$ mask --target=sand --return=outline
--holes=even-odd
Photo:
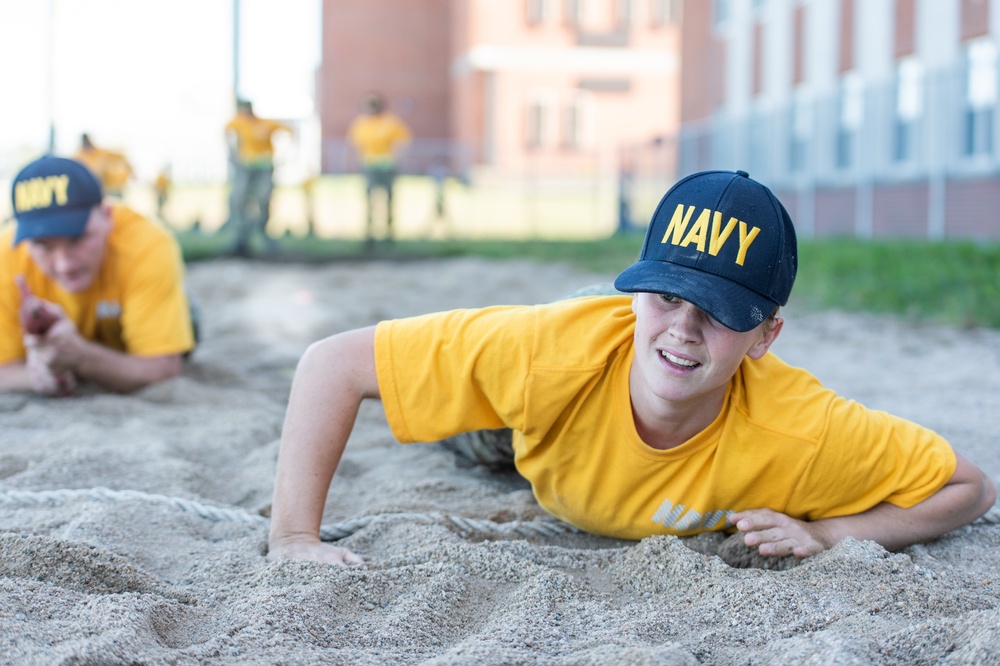
[[[182,377],[126,397],[87,392],[67,400],[0,394],[0,664],[699,664],[977,664],[1000,663],[1000,525],[986,520],[898,553],[852,539],[804,562],[765,561],[719,535],[624,542],[570,532],[539,534],[492,530],[492,525],[532,525],[546,518],[518,476],[462,466],[436,445],[401,446],[393,441],[378,402],[366,403],[329,497],[324,523],[351,532],[341,542],[367,559],[351,568],[265,559],[267,514],[285,402],[297,359],[312,340],[384,318],[455,307],[548,301],[583,285],[613,277],[532,263],[458,259],[432,262],[366,262],[319,265],[224,261],[192,265],[188,280],[204,311],[204,340]],[[797,309],[794,301],[775,351],[850,397],[925,423],[941,432],[1000,484],[1000,449],[995,440],[1000,411],[1000,332],[908,324],[895,318]]]

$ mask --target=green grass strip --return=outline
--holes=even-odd
[[[1000,243],[934,242],[907,240],[858,241],[851,238],[800,241],[800,267],[791,303],[802,309],[838,309],[893,314],[919,321],[974,327],[979,326],[1000,328]],[[643,239],[639,233],[592,241],[527,240],[523,241],[482,240],[398,241],[366,250],[361,241],[299,238],[282,238],[273,260],[303,262],[357,261],[377,259],[417,260],[464,256],[476,256],[497,259],[529,259],[541,262],[566,262],[582,270],[614,274],[636,259]],[[188,262],[216,258],[224,253],[229,240],[223,235],[179,234],[185,258]]]

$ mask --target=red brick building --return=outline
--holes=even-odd
[[[351,171],[355,166],[342,138],[366,91],[379,90],[413,129],[415,138],[403,167],[420,173],[433,161],[445,155],[454,169],[483,175],[563,177],[598,171],[613,177],[623,150],[653,145],[658,153],[674,144],[663,139],[676,135],[679,119],[680,0],[325,0],[323,7],[323,59],[316,86],[324,146],[323,167],[326,172]]]

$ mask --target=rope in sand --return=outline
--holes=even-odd
[[[185,513],[189,513],[214,522],[237,523],[267,527],[270,521],[266,517],[241,510],[202,503],[186,499],[132,490],[113,490],[103,486],[89,489],[68,489],[33,491],[12,490],[0,493],[0,505],[45,506],[64,504],[71,501],[94,500],[109,502],[146,502],[164,504]],[[344,538],[362,529],[379,523],[403,521],[419,524],[450,524],[462,532],[481,532],[505,535],[540,536],[552,537],[562,534],[580,532],[578,528],[556,520],[498,522],[437,513],[391,513],[368,515],[344,522],[320,526],[320,538],[326,542]]]
[[[70,489],[31,491],[10,490],[0,494],[0,505],[38,506],[63,504],[70,501],[93,500],[112,502],[148,502],[165,504],[184,513],[190,513],[213,522],[240,523],[267,528],[270,522],[266,517],[241,510],[212,505],[181,498],[130,490],[113,490],[102,486],[89,489]],[[399,521],[428,525],[441,523],[450,524],[462,532],[482,532],[504,535],[541,536],[550,537],[564,534],[581,532],[578,528],[556,520],[499,522],[438,513],[403,513],[374,514],[339,523],[320,526],[320,536],[323,541],[334,541],[351,535],[365,528],[379,523]],[[1000,508],[995,507],[971,524],[1000,525]]]

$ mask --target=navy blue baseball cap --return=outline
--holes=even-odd
[[[95,175],[85,166],[76,160],[47,155],[23,167],[14,180],[12,190],[12,201],[17,227],[14,241],[15,245],[24,240],[49,237],[79,237],[85,230],[91,210],[103,200],[101,185]]]
[[[746,171],[706,171],[690,175],[677,182],[660,201],[648,226],[639,259],[619,274],[613,285],[620,291],[672,294],[695,305],[731,330],[748,331],[757,326],[776,308],[787,303],[797,271],[797,240],[792,221],[785,208],[767,187],[749,177]]]

